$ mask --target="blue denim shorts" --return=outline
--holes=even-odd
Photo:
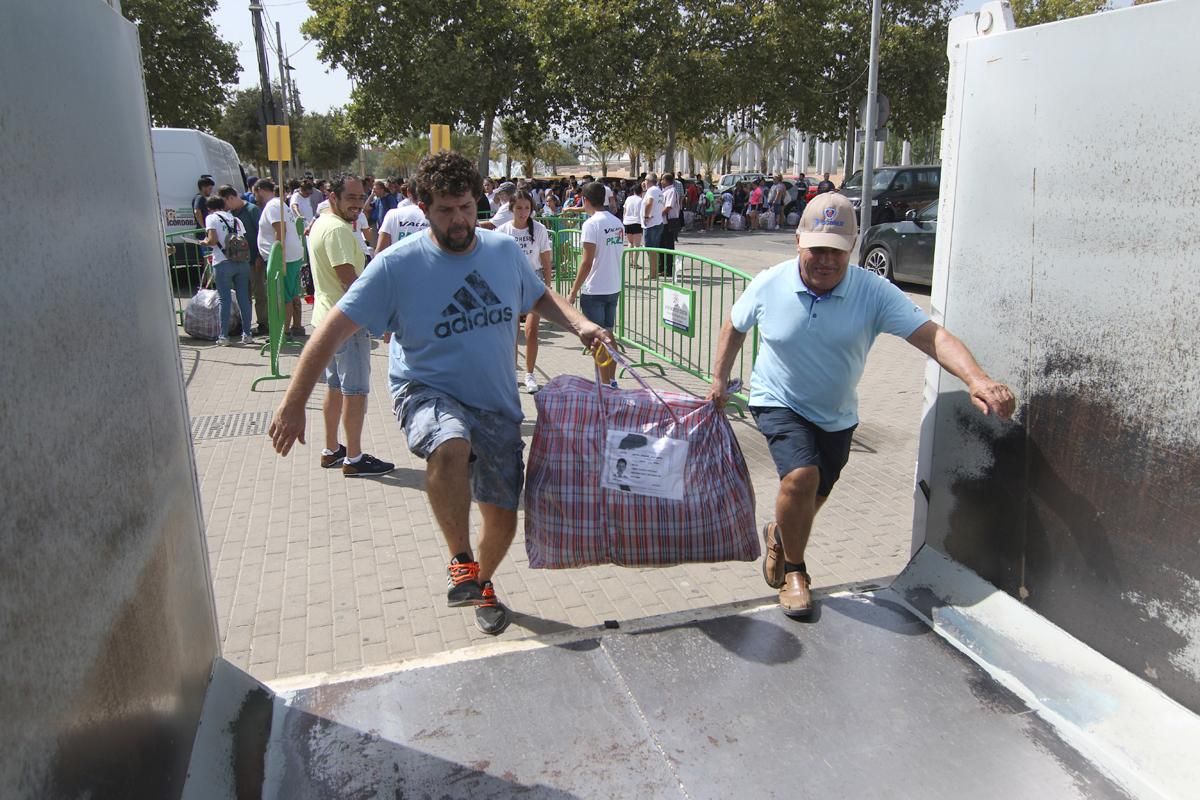
[[[579,298],[581,312],[592,322],[610,331],[615,326],[618,303],[619,293],[593,295],[583,294]]]
[[[369,335],[366,329],[359,329],[340,348],[326,367],[324,377],[328,388],[340,391],[344,396],[369,395],[370,381],[370,357],[371,347]]]
[[[452,439],[465,439],[470,445],[469,477],[474,500],[514,511],[518,508],[524,477],[523,448],[520,423],[498,413],[484,410],[462,404],[445,393],[420,383],[411,382],[404,385],[394,399],[394,409],[398,420],[405,431],[409,448],[412,453],[427,460],[439,446]]]
[[[781,480],[794,470],[801,467],[817,466],[819,471],[818,495],[824,497],[829,495],[848,459],[854,431],[857,426],[834,432],[825,431],[789,408],[751,406],[750,410],[761,433],[766,437],[770,454],[775,462]]]

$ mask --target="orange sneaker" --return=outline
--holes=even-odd
[[[477,605],[484,597],[478,580],[479,576],[479,565],[476,561],[460,562],[456,558],[448,565],[447,596],[448,607],[460,607]]]

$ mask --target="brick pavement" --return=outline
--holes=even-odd
[[[446,553],[423,490],[423,463],[408,453],[386,397],[386,350],[379,345],[372,353],[372,399],[363,436],[367,451],[398,463],[395,473],[378,479],[351,480],[317,466],[322,430],[319,385],[309,405],[309,444],[280,459],[262,434],[197,439],[195,450],[225,657],[262,679],[358,668],[467,646],[491,639],[475,631],[472,611],[444,607]],[[905,343],[885,335],[872,351],[860,391],[862,417],[850,461],[837,488],[818,518],[807,559],[817,587],[882,580],[900,570],[908,558],[912,508],[911,484],[921,401],[923,357]],[[510,639],[738,601],[771,599],[773,593],[762,583],[757,562],[650,569],[598,567],[569,571],[530,570],[524,553],[523,522],[519,522],[517,540],[495,579],[502,598],[519,613],[504,637]],[[249,348],[220,348],[181,337],[180,344],[191,415],[202,416],[272,411],[287,383],[271,382],[250,393],[250,380],[266,372],[265,359]],[[755,272],[791,254],[790,233],[723,234],[685,235],[678,247]],[[764,442],[750,421],[731,418],[755,482],[759,523],[772,517],[777,478]],[[539,366],[543,379],[566,372],[587,375],[591,365],[563,332],[548,328],[543,335]],[[669,369],[666,379],[650,377],[652,385],[702,392],[701,382]],[[522,392],[527,440],[533,430],[534,400]],[[918,290],[912,297],[927,308],[929,299]]]

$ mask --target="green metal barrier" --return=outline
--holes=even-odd
[[[535,215],[535,219],[541,222],[551,232],[557,232],[565,229],[580,228],[587,217],[586,213],[573,211],[550,215]]]
[[[692,254],[658,248],[627,248],[622,259],[622,286],[614,335],[621,344],[638,351],[639,361],[635,366],[654,369],[665,375],[662,365],[672,366],[705,381],[712,381],[711,372],[721,328],[735,301],[741,296],[751,279],[750,275],[727,265]],[[731,369],[730,379],[741,379],[744,388],[730,397],[738,413],[744,415],[751,372],[758,347],[758,331],[756,327],[751,336],[747,337]],[[659,277],[650,265],[669,254],[674,262],[673,277]]]
[[[251,390],[256,391],[259,384],[266,381],[289,379],[290,375],[281,374],[279,366],[279,352],[286,343],[299,343],[287,338],[285,327],[284,274],[286,267],[280,245],[277,241],[272,247],[268,259],[266,276],[268,316],[268,340],[259,352],[270,352],[270,374],[253,380]]]
[[[581,231],[575,227],[554,231],[548,231],[552,245],[552,259],[554,271],[554,289],[559,294],[565,296],[570,293],[582,261],[582,252]]]
[[[200,228],[170,232],[164,237],[168,258],[168,267],[178,324],[182,327],[187,304],[199,287],[207,263],[200,246],[197,242],[205,237],[205,230]]]

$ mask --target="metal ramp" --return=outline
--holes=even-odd
[[[261,766],[245,760],[246,773],[263,775],[262,798],[279,798],[734,798],[883,796],[927,800],[974,798],[1127,798],[1130,794],[1015,695],[921,620],[898,590],[824,596],[811,623],[788,620],[773,607],[733,608],[647,620],[610,630],[490,646],[278,692]],[[205,751],[207,747],[229,748],[232,724],[207,707],[186,797],[239,797],[234,774],[219,767],[237,762]],[[245,716],[247,694],[225,702],[226,711]],[[261,691],[241,675],[245,692]],[[205,742],[205,726],[217,735]],[[227,666],[225,680],[238,680]]]

